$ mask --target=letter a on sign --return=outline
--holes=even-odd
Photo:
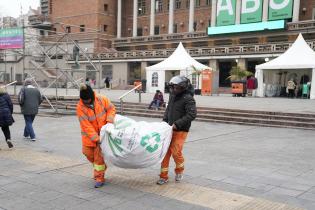
[[[235,24],[235,14],[236,4],[236,0],[218,0],[217,3],[217,26],[231,25]]]
[[[292,17],[293,0],[270,0],[269,5],[269,12],[268,19],[271,20],[287,19]]]
[[[262,4],[263,0],[242,0],[241,9],[241,23],[249,23],[260,22],[262,18]]]

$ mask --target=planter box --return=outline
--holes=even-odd
[[[231,84],[232,90],[232,94],[235,96],[246,96],[246,81],[232,81]]]

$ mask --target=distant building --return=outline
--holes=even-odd
[[[147,79],[145,67],[155,64],[169,56],[181,41],[193,58],[219,72],[219,83],[221,87],[230,86],[230,82],[227,78],[232,67],[238,65],[242,68],[255,72],[255,66],[278,56],[288,48],[301,32],[308,43],[315,49],[315,0],[289,0],[285,1],[265,0],[257,0],[252,4],[240,4],[245,0],[228,0],[224,1],[212,0],[91,0],[40,0],[41,11],[38,16],[30,17],[30,21],[33,26],[43,31],[40,41],[47,49],[57,42],[65,44],[64,48],[56,58],[62,58],[63,67],[70,69],[74,66],[73,57],[64,55],[73,50],[73,40],[77,40],[81,48],[80,69],[95,69],[84,55],[83,51],[89,55],[89,59],[96,63],[101,70],[101,78],[110,77],[112,81],[124,85],[133,84],[134,80]],[[95,72],[86,72],[82,71],[81,75],[96,79],[100,78]],[[165,73],[165,82],[173,76],[180,72],[175,70]],[[274,22],[280,23],[276,29],[267,29]],[[244,32],[233,32],[234,28],[240,30],[240,26],[246,26]],[[231,7],[217,5],[221,2],[230,2]],[[192,76],[192,83],[197,85],[196,78]],[[74,75],[80,74],[77,69]],[[66,33],[68,36],[60,40]]]
[[[14,17],[6,16],[4,17],[2,17],[1,22],[1,28],[8,28],[17,27],[17,21]]]

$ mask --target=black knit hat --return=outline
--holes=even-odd
[[[83,101],[84,100],[92,99],[92,103],[94,100],[94,92],[90,86],[85,84],[81,84],[80,87],[80,97]]]

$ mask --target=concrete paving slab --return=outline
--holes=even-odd
[[[315,202],[315,194],[309,192],[305,192],[307,193],[304,193],[298,196],[298,198],[299,198],[312,201]]]
[[[194,209],[204,208],[217,209],[229,208],[238,209],[262,209],[267,206],[277,209],[292,209],[296,207],[312,209],[314,203],[310,194],[314,188],[315,152],[314,131],[309,131],[273,128],[263,128],[233,125],[223,125],[210,123],[194,122],[189,137],[184,148],[186,175],[182,184],[175,184],[173,178],[168,185],[162,187],[155,185],[159,171],[159,166],[138,170],[121,170],[109,164],[109,169],[106,173],[107,182],[105,187],[97,190],[93,188],[92,168],[81,153],[81,142],[77,119],[73,116],[58,118],[39,117],[35,119],[36,132],[42,137],[36,142],[25,141],[21,138],[24,125],[21,115],[15,115],[16,123],[11,127],[15,150],[0,150],[0,157],[0,165],[0,184],[2,179],[4,185],[0,185],[0,200],[0,208],[9,209],[15,209],[10,200],[6,200],[1,196],[8,193],[12,197],[21,196],[18,186],[13,185],[9,187],[11,180],[19,183],[31,192],[26,191],[19,203],[33,204],[39,200],[30,196],[42,194],[42,198],[38,205],[47,204],[48,208],[64,209],[88,206],[95,198],[104,208],[121,209],[129,204],[138,206],[133,201],[145,197],[147,204],[141,206],[148,207],[153,203],[162,204],[161,209],[168,209],[176,205]],[[277,191],[277,195],[267,193],[280,186],[292,191]],[[301,198],[292,193],[298,191],[307,196]],[[158,119],[133,118],[138,120],[159,121]],[[220,181],[225,179],[231,183],[216,181],[216,177],[221,177]],[[68,132],[60,132],[60,126],[65,127]],[[46,168],[37,170],[42,164]],[[155,202],[155,197],[162,198]],[[44,191],[37,191],[38,187]],[[64,201],[63,197],[70,198]],[[91,209],[96,207],[91,204]],[[0,141],[0,145],[6,145]],[[295,173],[301,171],[301,174]]]

